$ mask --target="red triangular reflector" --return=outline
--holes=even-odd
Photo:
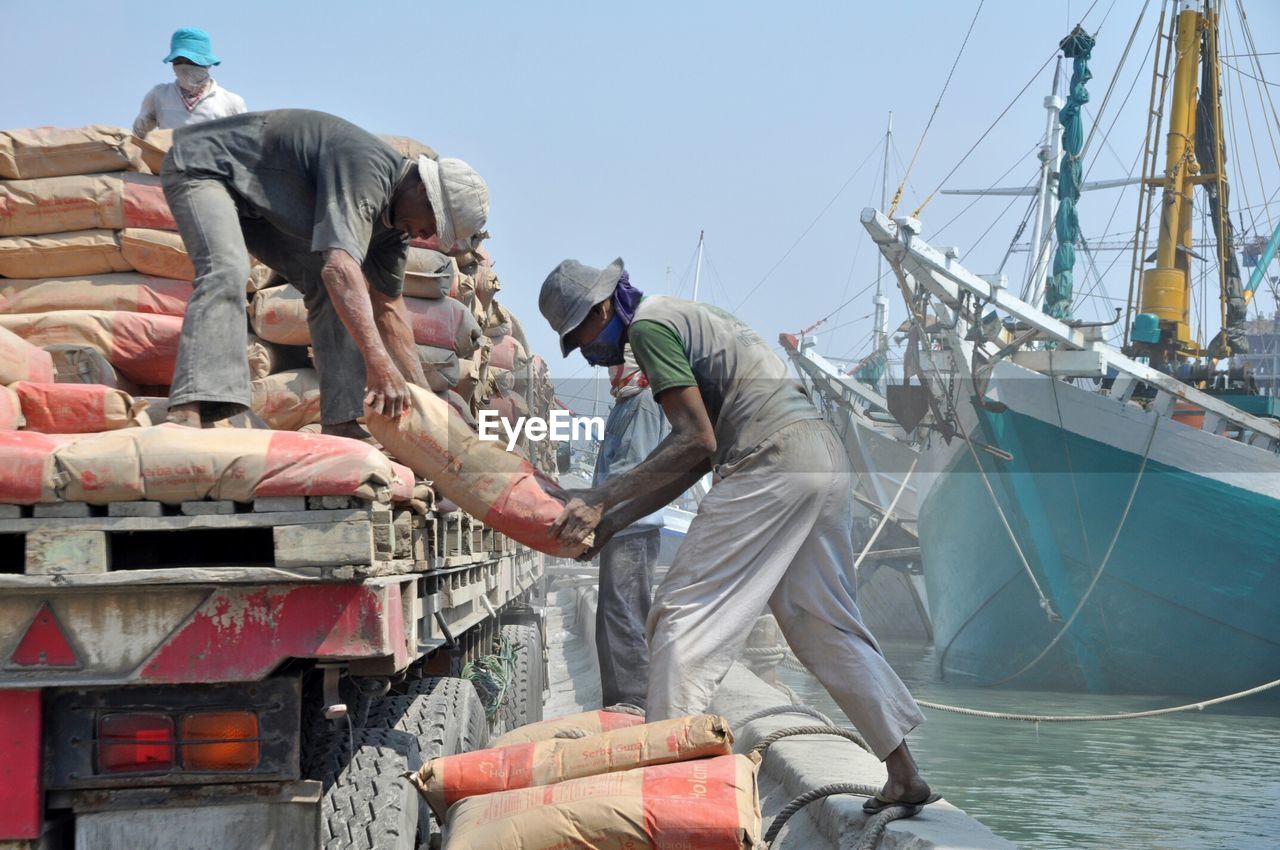
[[[11,656],[10,663],[15,666],[32,667],[79,667],[78,658],[47,602],[39,610]]]

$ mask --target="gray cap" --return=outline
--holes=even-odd
[[[559,336],[563,355],[567,357],[576,346],[569,344],[565,336],[581,325],[593,306],[607,299],[614,291],[624,268],[623,260],[619,257],[602,270],[581,263],[572,259],[562,261],[544,281],[539,296],[539,310]]]
[[[418,170],[423,182],[436,219],[438,240],[441,250],[448,253],[460,248],[473,248],[476,243],[474,237],[484,229],[489,209],[489,196],[487,184],[467,163],[459,159],[443,158],[437,161],[421,154],[418,158]]]

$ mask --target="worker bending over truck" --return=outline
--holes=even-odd
[[[335,116],[308,110],[281,110],[241,115],[178,129],[162,169],[163,190],[195,268],[194,290],[184,319],[170,395],[169,421],[195,427],[242,412],[251,403],[244,302],[251,255],[277,271],[303,293],[321,394],[321,421],[323,433],[360,438],[369,436],[357,423],[365,404],[383,415],[398,416],[407,402],[406,380],[427,387],[402,295],[404,271],[410,239],[436,236],[443,251],[470,245],[488,218],[488,188],[480,176],[460,159],[406,158],[373,135]]]

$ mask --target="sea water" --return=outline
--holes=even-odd
[[[1258,850],[1280,848],[1280,701],[1253,700],[1207,710],[1139,720],[1078,723],[1024,723],[976,719],[926,709],[926,722],[908,737],[909,745],[932,787],[1003,837],[1031,850],[1150,848],[1154,850]],[[918,699],[991,711],[1048,715],[1119,713],[1188,703],[1188,697],[1106,696],[964,688],[940,681],[931,646],[886,641],[884,651]],[[781,671],[779,678],[809,703],[843,722],[844,716],[815,679],[803,674]]]

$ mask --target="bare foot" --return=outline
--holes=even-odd
[[[169,406],[166,416],[165,422],[192,428],[201,429],[202,425],[199,402],[191,402],[183,404]]]

